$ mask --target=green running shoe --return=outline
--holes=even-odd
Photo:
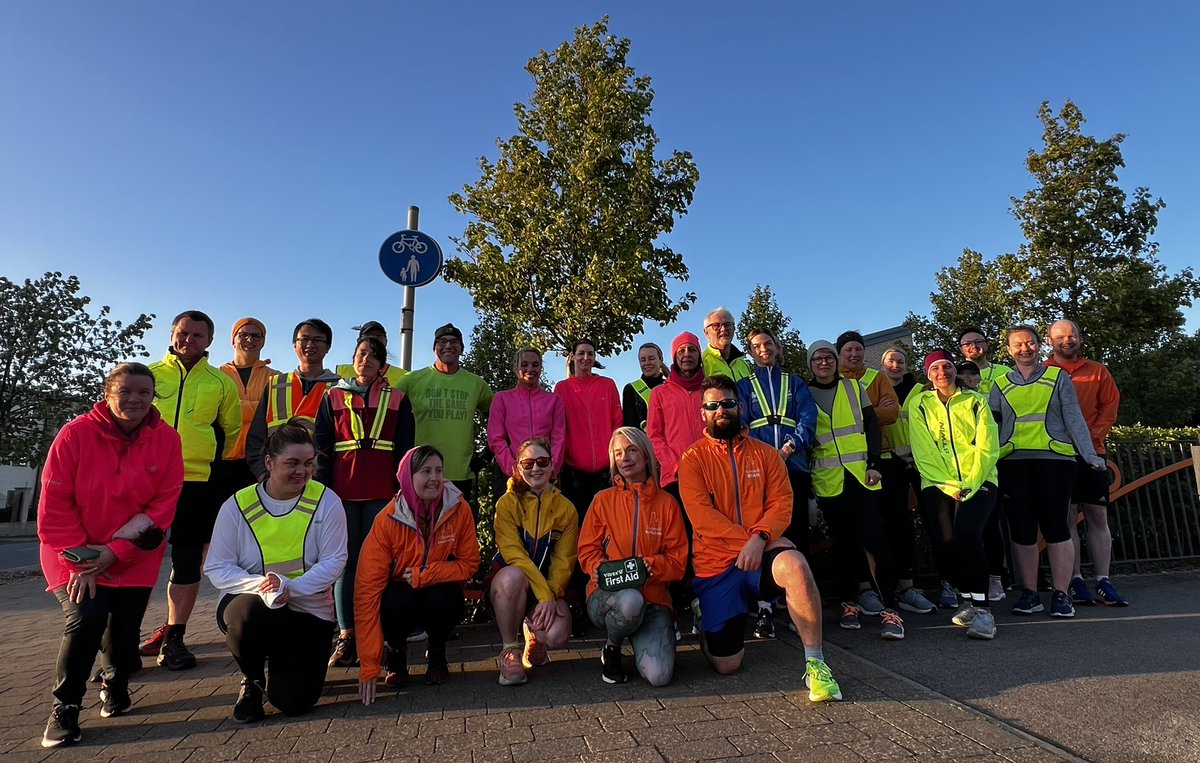
[[[809,689],[809,699],[813,702],[819,702],[833,700],[842,700],[842,695],[839,685],[833,677],[829,668],[825,662],[811,657],[806,664],[805,684]]]

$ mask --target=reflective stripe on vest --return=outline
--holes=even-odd
[[[363,449],[373,449],[391,452],[394,448],[394,442],[381,439],[385,420],[389,410],[397,410],[402,396],[393,397],[391,388],[384,384],[381,389],[373,386],[370,394],[374,394],[378,388],[378,397],[374,404],[375,413],[369,434],[364,434],[362,418],[355,406],[356,401],[361,408],[366,406],[359,396],[347,390],[334,390],[330,392],[332,408],[336,411],[346,409],[350,427],[352,439],[334,442],[334,452],[345,452]]]
[[[281,577],[296,578],[305,573],[304,552],[305,540],[314,516],[326,488],[320,483],[310,479],[293,508],[285,514],[275,517],[265,509],[258,494],[258,486],[249,486],[238,491],[235,495],[236,502],[258,545],[263,566],[263,574],[274,573]]]
[[[861,400],[862,388],[857,380],[842,378],[836,386],[831,416],[818,406],[816,430],[816,442],[811,461],[814,494],[818,497],[830,498],[841,494],[844,486],[843,470],[850,471],[863,486],[873,490],[880,490],[880,485],[866,486],[867,459],[868,455]]]
[[[913,385],[905,399],[901,404],[899,414],[895,423],[883,427],[883,431],[895,454],[906,458],[911,455],[912,450],[909,429],[909,413],[907,407],[910,401],[922,391],[920,385]]]
[[[304,394],[302,380],[297,372],[273,375],[270,384],[266,422],[268,431],[284,424],[292,419],[311,428],[315,427],[316,417],[328,383],[322,382],[315,384],[308,394]]]
[[[1006,374],[995,379],[994,383],[1008,402],[1014,413],[1014,425],[1008,439],[1000,443],[1000,458],[1007,456],[1018,450],[1047,451],[1066,456],[1073,456],[1077,453],[1071,444],[1052,439],[1045,426],[1046,415],[1060,372],[1059,368],[1051,366],[1046,368],[1045,372],[1037,381],[1023,385],[1015,384]]]
[[[789,401],[789,375],[785,371],[781,375],[779,402],[777,407],[773,409],[770,400],[765,394],[756,373],[752,373],[748,378],[758,403],[764,415],[757,419],[752,420],[748,425],[751,430],[767,426],[781,425],[786,427],[795,428],[797,424],[796,420],[785,416]]]
[[[630,383],[634,390],[648,407],[650,396],[652,390],[643,379],[640,378]],[[639,426],[644,432],[646,429],[647,421],[643,420]]]

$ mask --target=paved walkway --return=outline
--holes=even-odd
[[[7,762],[46,760],[103,762],[312,761],[511,762],[564,760],[637,762],[709,760],[772,761],[1005,761],[1035,763],[1073,759],[1048,745],[838,647],[827,644],[826,654],[847,699],[839,703],[810,704],[803,683],[803,654],[797,638],[781,627],[778,640],[750,643],[745,669],[733,677],[719,677],[706,667],[692,637],[681,644],[674,684],[658,690],[639,680],[615,687],[601,682],[597,640],[572,640],[572,650],[552,653],[552,664],[532,672],[530,682],[521,688],[496,685],[498,641],[492,626],[465,627],[463,640],[451,644],[452,681],[430,688],[417,679],[405,690],[364,708],[357,700],[355,672],[331,669],[327,693],[311,715],[290,721],[269,708],[266,722],[243,727],[229,717],[237,692],[236,669],[214,624],[214,592],[205,591],[187,638],[201,661],[197,670],[171,674],[145,659],[146,668],[132,681],[134,708],[128,716],[102,720],[94,688],[82,713],[83,743],[51,752],[39,747],[47,710],[62,616],[38,577],[0,584],[0,609],[5,637],[0,655],[0,757]],[[163,618],[163,596],[156,591],[145,625]],[[410,665],[422,666],[421,645],[411,646]]]

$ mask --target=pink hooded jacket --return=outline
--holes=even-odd
[[[179,434],[162,420],[157,409],[151,408],[142,425],[129,436],[121,432],[105,402],[97,402],[90,412],[66,424],[54,439],[43,470],[41,502],[38,515],[41,566],[50,592],[67,584],[71,568],[59,555],[63,549],[91,544],[107,544],[118,559],[97,580],[98,585],[114,587],[154,587],[167,543],[152,551],[141,550],[128,540],[113,540],[113,534],[135,515],[143,512],[164,532],[172,523],[185,474]]]
[[[623,417],[620,396],[612,378],[596,375],[585,377],[570,377],[559,382],[555,387],[555,393],[562,398],[567,419],[566,465],[581,472],[594,473],[609,470],[609,456],[608,447],[613,431],[623,425]]]
[[[512,476],[518,449],[523,442],[534,437],[546,437],[550,442],[554,475],[560,473],[566,450],[566,416],[563,400],[557,395],[539,388],[518,387],[497,393],[491,403],[487,428],[488,446],[495,456],[497,464],[506,476]]]

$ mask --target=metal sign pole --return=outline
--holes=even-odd
[[[412,371],[412,351],[414,323],[415,286],[405,285],[404,292],[402,314],[401,339],[401,367],[407,371]],[[419,230],[419,208],[411,205],[408,209],[407,229],[412,230]]]

